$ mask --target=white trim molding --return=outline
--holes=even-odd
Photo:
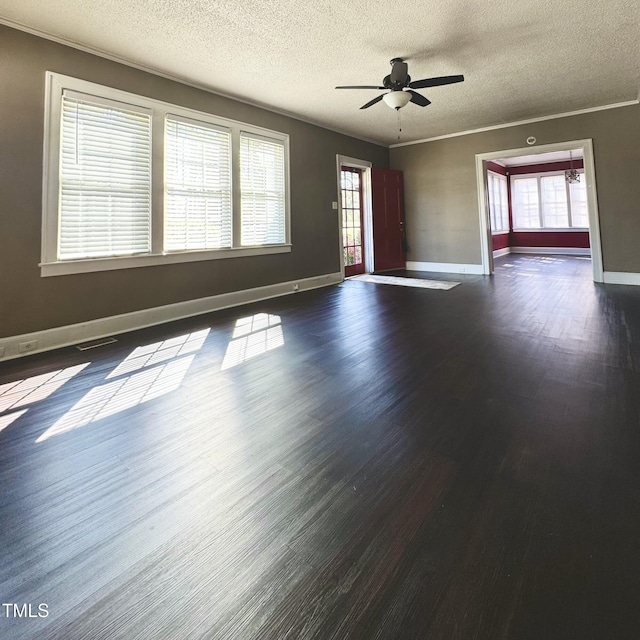
[[[495,258],[510,254],[512,252],[512,248],[510,247],[506,247],[501,249],[495,250],[493,250],[493,257]]]
[[[362,199],[364,230],[364,253],[365,273],[374,272],[373,231],[372,192],[372,182],[371,171],[373,166],[371,162],[337,154],[336,158],[337,168],[337,188],[339,243],[339,256],[342,273],[344,273],[344,255],[342,221],[343,217],[342,208],[341,167],[346,166],[362,170],[361,178],[362,182]]]
[[[483,275],[483,267],[479,264],[467,264],[445,263],[424,262],[408,261],[406,264],[406,270],[416,271],[435,272],[462,274],[466,274]]]
[[[640,103],[640,97],[639,99],[616,103],[556,114],[501,124],[487,126],[475,129],[451,133],[418,140],[392,144],[389,148],[394,148],[426,143],[451,138],[475,134],[495,130],[562,118],[580,115],[584,114],[636,105]]]
[[[0,361],[8,360],[102,338],[211,312],[265,300],[289,294],[337,284],[343,281],[343,273],[337,272],[296,280],[196,299],[137,311],[50,329],[0,339]],[[20,346],[24,343],[32,343],[25,354],[21,352]]]
[[[603,282],[603,268],[598,205],[596,191],[595,168],[593,149],[593,141],[589,139],[583,139],[544,145],[476,154],[476,172],[480,239],[483,273],[489,275],[493,270],[493,258],[489,240],[491,231],[488,210],[488,204],[486,178],[486,163],[491,160],[558,151],[581,150],[584,158],[584,174],[586,181],[589,222],[589,242],[591,249],[593,276],[594,282]]]
[[[575,248],[569,247],[565,248],[561,247],[535,247],[513,246],[509,248],[511,253],[526,254],[557,255],[589,256],[591,256],[591,250],[588,248]]]
[[[640,273],[626,272],[610,272],[604,271],[604,283],[606,284],[629,285],[640,286]]]
[[[45,99],[43,185],[43,215],[41,249],[41,277],[193,261],[231,258],[276,253],[290,252],[290,166],[288,134],[245,123],[139,95],[54,72],[47,71],[45,75]],[[94,258],[65,260],[59,256],[60,219],[61,215],[60,201],[61,149],[62,141],[61,116],[64,96],[90,99],[98,104],[115,105],[149,117],[151,151],[147,159],[149,170],[150,203],[148,212],[149,242],[145,252],[136,255],[100,256]],[[165,124],[167,120],[187,121],[198,126],[223,131],[228,135],[229,155],[230,223],[233,227],[230,248],[167,251],[163,241],[163,233],[166,222],[166,178],[163,167],[166,160],[164,152]],[[264,139],[282,147],[284,176],[284,236],[278,244],[242,246],[240,177],[241,171],[241,141],[246,137]]]

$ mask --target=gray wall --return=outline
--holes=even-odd
[[[376,167],[388,167],[389,149],[374,145],[290,118],[218,96],[0,25],[0,239],[0,338],[182,301],[339,271],[339,241],[337,216],[330,203],[337,198],[336,153],[371,161]],[[290,134],[291,225],[292,253],[220,260],[41,278],[39,269],[41,234],[44,95],[46,69],[60,73]]]
[[[593,139],[604,270],[640,273],[640,104],[624,107],[495,130],[391,149],[391,167],[404,171],[406,221],[410,261],[481,264],[481,257],[475,158],[476,154],[526,147],[526,138],[534,135],[539,145],[589,138]]]

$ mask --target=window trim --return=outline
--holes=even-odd
[[[291,216],[289,135],[230,119],[53,72],[47,70],[45,78],[45,98],[43,164],[43,202],[40,270],[42,277],[188,262],[275,254],[291,252]],[[118,106],[152,111],[151,206],[151,253],[124,256],[59,261],[57,253],[59,217],[59,174],[62,95],[64,91],[94,96],[100,101],[111,102]],[[164,144],[166,119],[171,116],[207,126],[229,130],[231,134],[232,216],[232,248],[168,252],[164,250]],[[246,246],[240,246],[239,224],[240,220],[240,159],[239,142],[241,131],[282,143],[284,148],[285,200],[285,242],[281,244]]]
[[[588,232],[590,227],[548,227],[542,226],[538,227],[522,228],[515,226],[516,217],[515,210],[515,205],[516,199],[514,195],[515,189],[515,182],[519,179],[535,178],[537,180],[538,196],[538,218],[541,225],[544,225],[544,214],[542,204],[542,197],[541,178],[561,175],[565,176],[565,170],[555,170],[555,171],[510,175],[511,189],[512,217],[513,231],[519,233],[536,232]],[[572,220],[571,199],[569,183],[565,181],[565,189],[567,202],[568,216],[569,223],[571,224]],[[585,170],[582,168],[577,170],[581,178],[586,183]]]
[[[489,185],[489,175],[492,175],[499,179],[500,183],[504,181],[505,192],[507,200],[506,201],[506,214],[507,228],[505,229],[495,230],[491,225],[491,230],[492,236],[503,235],[510,233],[510,225],[511,227],[509,211],[509,182],[507,176],[499,173],[490,169],[487,169],[487,180],[489,204],[489,216],[490,214],[490,203],[491,197]]]

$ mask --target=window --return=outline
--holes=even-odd
[[[285,204],[284,147],[280,142],[266,139],[253,135],[242,133],[240,139],[241,191],[241,245],[279,244],[285,241],[284,211]]]
[[[579,183],[567,183],[564,172],[556,172],[512,177],[512,201],[513,225],[515,230],[542,229],[587,229],[589,225],[588,216],[586,187],[584,173],[580,171],[581,179]]]
[[[518,228],[527,229],[540,227],[538,182],[536,178],[512,178],[513,186],[513,195],[512,200],[514,228]]]
[[[492,233],[509,232],[509,226],[507,180],[505,176],[489,171],[487,173],[488,180],[489,206],[491,225]]]
[[[64,95],[62,103],[62,120],[60,164],[59,229],[58,255],[60,260],[89,258],[147,253],[150,249],[151,173],[151,118],[149,113],[133,112],[120,106],[116,107],[96,99],[90,100],[78,96]]]
[[[168,263],[284,252],[289,251],[288,135],[274,132],[49,72],[47,80],[43,222],[43,251],[41,267],[43,276]]]
[[[231,134],[227,131],[167,118],[166,123],[165,152],[165,250],[176,251],[228,248],[232,246],[231,165]]]
[[[551,176],[540,176],[540,184],[542,211],[542,219],[545,227],[560,228],[565,228],[569,227],[569,210],[567,198],[567,183],[564,175],[555,175]]]

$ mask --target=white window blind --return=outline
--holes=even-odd
[[[138,112],[95,101],[64,94],[62,104],[59,186],[58,260],[67,260],[127,255],[150,252],[151,190],[151,116],[143,110]]]
[[[543,226],[546,228],[569,228],[569,212],[567,200],[567,183],[564,174],[560,175],[546,176],[540,177],[540,184]]]
[[[286,238],[285,221],[285,147],[282,141],[247,134],[243,132],[240,138],[241,202],[241,242],[243,246],[278,244],[284,243]]]
[[[498,232],[509,231],[508,200],[507,185],[507,181],[506,177],[489,171],[488,176],[489,204],[492,232]]]
[[[166,123],[165,156],[165,251],[177,251],[228,248],[232,246],[231,147],[231,132],[211,127],[201,126],[168,117]]]
[[[540,227],[538,182],[537,178],[512,178],[513,188],[513,198],[512,202],[513,212],[513,225],[515,229],[541,228]]]

